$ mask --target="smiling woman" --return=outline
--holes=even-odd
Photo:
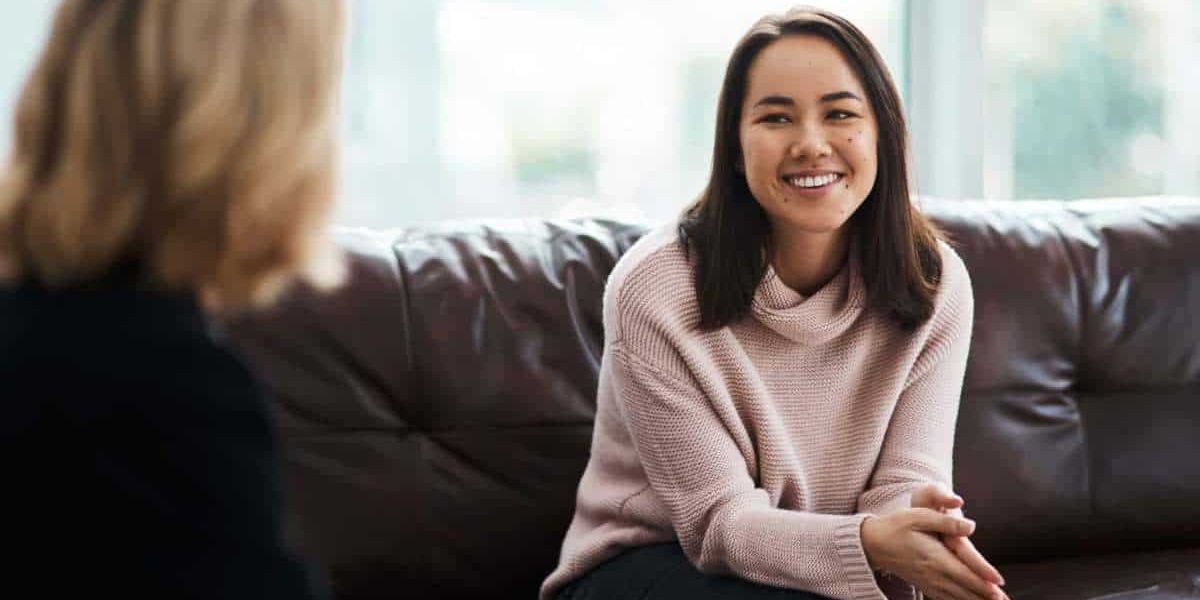
[[[808,296],[831,278],[845,256],[827,254],[827,250],[842,254],[848,247],[844,225],[870,193],[876,178],[876,128],[874,115],[855,74],[832,43],[814,35],[784,38],[764,49],[752,66],[738,130],[744,158],[738,166],[744,173],[751,193],[768,217],[772,230],[771,259],[780,277],[790,287]]]
[[[560,565],[543,584],[542,598],[911,598],[918,589],[942,599],[1004,598],[1001,576],[967,540],[975,525],[961,516],[962,499],[950,492],[954,427],[971,333],[974,301],[965,265],[910,201],[904,120],[897,89],[874,46],[853,24],[829,12],[805,8],[761,18],[743,38],[730,58],[719,100],[712,170],[706,189],[678,223],[651,232],[626,253],[610,275],[604,299],[605,341],[591,458],[579,486],[575,516],[565,538]]]
[[[701,322],[704,327],[721,327],[747,315],[754,291],[770,263],[801,292],[812,292],[830,278],[851,246],[850,233],[862,232],[873,241],[859,256],[866,271],[879,274],[866,280],[870,303],[891,314],[901,326],[912,327],[929,316],[940,268],[936,230],[912,207],[907,152],[907,131],[899,95],[879,54],[861,32],[855,36],[780,34],[777,24],[760,22],[744,39],[730,60],[719,108],[713,167],[708,186],[680,225],[681,239],[696,252],[696,287],[701,299]],[[810,175],[833,171],[841,176],[840,191],[833,186],[811,190],[823,200],[790,207],[780,199],[804,194],[784,180],[786,175]],[[824,218],[824,230],[797,236]]]

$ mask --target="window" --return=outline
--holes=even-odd
[[[702,190],[708,173],[718,91],[728,55],[740,35],[761,15],[786,9],[791,3],[774,0],[346,0],[351,7],[343,97],[344,148],[339,223],[383,228],[450,218],[599,215],[659,220],[671,218]],[[1200,53],[1200,0],[824,0],[815,3],[848,16],[877,43],[901,89],[909,115],[919,193],[949,197],[1032,198],[1112,197],[1157,194],[1200,195],[1200,71],[1192,62]],[[10,137],[13,100],[44,37],[56,0],[28,0],[8,6],[0,26],[0,136]]]
[[[4,6],[4,18],[0,20],[0,84],[0,138],[0,148],[7,148],[11,134],[13,111],[16,99],[34,60],[44,41],[56,1],[52,0],[27,0],[17,3],[10,3]]]
[[[397,224],[460,217],[605,215],[665,219],[674,215],[702,189],[708,174],[717,96],[727,57],[740,36],[759,16],[788,7],[779,1],[673,0],[408,0],[355,0],[353,10],[345,99],[347,117],[345,193],[340,222],[359,225]],[[902,63],[902,3],[897,0],[842,0],[819,3],[852,18],[877,44],[894,69]]]
[[[342,191],[336,221],[346,225],[384,227],[451,218],[600,215],[664,220],[674,215],[703,188],[708,173],[717,96],[727,57],[739,37],[760,15],[788,8],[781,1],[667,0],[348,0],[350,14],[343,96],[344,129]],[[56,1],[32,0],[7,9],[3,25],[5,52],[0,53],[0,95],[6,115],[0,133],[10,136],[11,107],[44,36]],[[877,43],[899,81],[903,81],[903,4],[901,0],[831,0],[817,3],[848,16]]]
[[[988,0],[983,34],[987,69],[984,132],[984,193],[990,197],[1045,198],[1111,197],[1165,194],[1200,195],[1200,71],[1194,63],[1200,52],[1200,2],[1164,0]]]

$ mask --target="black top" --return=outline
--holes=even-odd
[[[32,285],[0,289],[0,534],[7,551],[0,587],[39,590],[38,597],[63,597],[64,592],[117,592],[126,597],[218,598],[313,598],[305,569],[285,552],[281,537],[278,456],[263,392],[240,360],[210,330],[208,320],[191,297],[136,291],[131,285],[106,285],[53,293]]]

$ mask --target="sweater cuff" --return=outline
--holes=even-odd
[[[861,535],[861,524],[871,515],[859,514],[837,528],[834,536],[837,553],[848,583],[852,598],[856,600],[881,600],[885,598],[876,581],[862,546]]]

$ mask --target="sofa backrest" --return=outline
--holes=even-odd
[[[933,202],[925,209],[953,238],[971,274],[976,301],[975,324],[956,437],[955,485],[968,501],[967,511],[981,522],[980,547],[1001,560],[1034,560],[1045,557],[1200,544],[1200,199],[1148,198],[1053,202]]]
[[[329,570],[338,599],[385,598],[433,589],[439,597],[530,597],[555,563],[588,453],[601,346],[600,306],[604,281],[617,258],[647,229],[646,225],[594,220],[553,220],[459,222],[389,231],[346,230],[338,235],[351,260],[348,285],[327,296],[298,288],[270,311],[232,319],[228,329],[275,394],[283,441],[291,542]],[[967,512],[981,524],[976,543],[995,561],[1027,560],[1128,548],[1196,544],[1200,535],[1200,199],[1153,199],[1076,202],[1006,202],[926,201],[923,209],[949,234],[972,275],[976,300],[976,322],[958,425],[955,458],[956,489],[968,499]]]

